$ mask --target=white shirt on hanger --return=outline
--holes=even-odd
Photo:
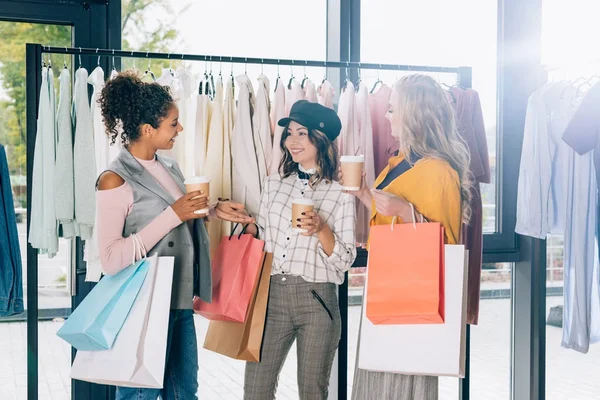
[[[88,92],[87,85],[88,73],[85,68],[79,68],[76,72],[74,92],[75,128],[74,161],[75,205],[76,220],[80,231],[80,235],[83,240],[91,239],[95,218],[95,187],[97,175],[96,166],[96,154],[95,150],[91,110],[88,100]]]
[[[60,92],[57,116],[57,124],[58,130],[56,150],[55,175],[54,180],[56,218],[62,227],[63,237],[68,238],[76,237],[77,231],[75,225],[75,208],[73,150],[73,140],[71,110],[71,74],[67,68],[63,68],[60,75]]]
[[[192,78],[185,68],[179,67],[175,75],[179,82],[180,92],[180,98],[178,102],[179,112],[179,120],[183,127],[182,133],[177,137],[175,145],[177,146],[177,155],[180,159],[178,162],[185,176],[193,175],[195,171],[194,163],[195,115],[196,110],[194,102],[195,98],[195,86]]]
[[[93,129],[93,133],[96,153],[96,170],[98,174],[106,170],[109,164],[109,139],[105,132],[105,129],[100,104],[97,103],[101,92],[104,86],[104,70],[98,65],[89,76],[87,82],[93,87],[93,91],[90,104]]]
[[[58,251],[58,229],[54,199],[55,147],[56,140],[55,135],[56,127],[55,123],[54,96],[53,73],[51,68],[43,67],[42,72],[42,80],[40,94],[38,119],[34,158],[32,192],[31,220],[29,241],[33,247],[39,250],[40,254],[46,254],[51,258],[55,256]]]
[[[283,80],[278,77],[276,83],[273,105],[271,109],[271,124],[273,135],[273,142],[271,160],[269,171],[269,175],[278,173],[279,165],[283,155],[280,148],[280,144],[284,127],[277,126],[279,120],[286,117],[285,106],[285,92],[286,92]]]
[[[211,115],[211,102],[210,97],[206,94],[199,94],[197,97],[196,116],[194,144],[195,151],[194,152],[195,175],[204,175],[205,164],[206,160],[207,152],[209,130]],[[205,82],[203,81],[199,84],[203,85]]]
[[[233,77],[226,79],[224,99],[223,110],[223,136],[224,140],[223,149],[223,180],[222,197],[228,199],[232,199],[232,171],[233,167],[232,152],[232,140],[234,125],[236,115],[234,94]],[[230,234],[232,225],[227,221],[222,221],[222,235],[225,236]]]
[[[254,136],[252,122],[252,111],[255,105],[254,103],[255,99],[252,83],[247,75],[239,75],[236,79],[238,91],[237,114],[233,132],[232,143],[233,175],[233,199],[238,202],[245,204],[247,212],[251,215],[257,215],[259,207],[262,187],[254,142]]]

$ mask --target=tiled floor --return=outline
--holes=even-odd
[[[484,300],[482,304],[480,325],[472,328],[471,400],[509,400],[510,342],[510,300]],[[547,327],[547,400],[590,400],[600,398],[600,345],[592,346],[589,353],[585,355],[560,348],[561,329]],[[70,348],[54,334],[60,326],[60,322],[43,322],[39,324],[40,378],[39,399],[68,400],[70,391],[69,370]],[[22,323],[0,323],[0,400],[26,399],[26,325]],[[199,356],[200,364],[199,380],[200,384],[199,398],[203,400],[241,400],[242,394],[244,363],[226,358],[202,349]],[[294,400],[298,398],[296,392],[296,352],[293,348],[281,376],[277,399]],[[352,385],[352,373],[354,366],[360,307],[351,307],[349,314],[349,384]],[[440,400],[456,400],[458,396],[458,379],[443,377],[440,381]],[[206,320],[199,317],[196,320],[199,342],[202,343],[208,324]],[[549,306],[562,303],[562,298],[548,298]]]

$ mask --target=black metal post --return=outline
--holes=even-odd
[[[27,112],[26,131],[27,195],[27,238],[29,236],[31,221],[31,213],[33,178],[33,163],[36,138],[38,106],[41,83],[41,45],[26,44],[26,102]],[[38,252],[27,242],[27,249],[27,364],[28,400],[37,400],[38,396],[38,279]]]
[[[468,323],[466,327],[465,362],[465,377],[459,380],[459,400],[470,400],[470,326]],[[457,81],[458,85],[464,88],[472,88],[472,67],[459,67],[458,77]]]

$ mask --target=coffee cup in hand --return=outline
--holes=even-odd
[[[342,156],[340,160],[341,164],[341,168],[343,176],[343,189],[347,191],[357,191],[361,189],[362,183],[364,163],[365,161],[364,155],[358,155],[354,156]]]
[[[310,212],[314,210],[314,201],[311,199],[297,198],[292,201],[292,231],[299,233],[305,233],[309,231],[302,228],[297,227],[298,223],[298,220],[305,217],[304,213]]]
[[[190,193],[196,191],[202,191],[204,196],[209,198],[210,194],[210,178],[203,176],[193,176],[186,179],[184,183],[185,184],[187,193]],[[209,213],[209,208],[204,208],[206,209],[197,210],[193,213],[201,215]]]

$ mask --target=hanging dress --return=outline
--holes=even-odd
[[[316,88],[313,82],[309,79],[307,79],[304,83],[304,85],[305,99],[309,101],[314,103],[318,103],[318,99],[317,92]]]
[[[211,115],[211,100],[209,96],[206,92],[207,81],[204,80],[200,82],[200,92],[197,97],[194,145],[194,159],[195,175],[204,175],[204,169],[206,160],[207,152],[209,130]]]

